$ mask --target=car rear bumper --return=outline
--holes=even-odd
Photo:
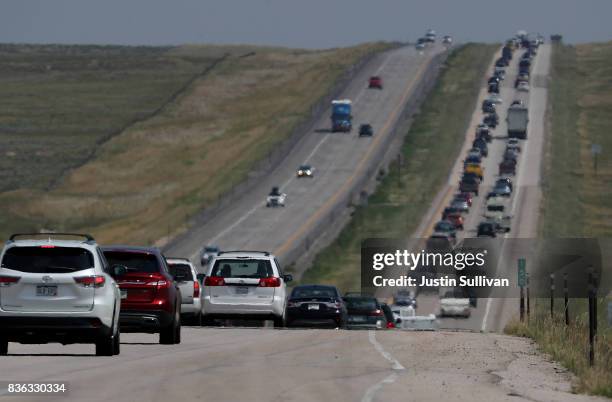
[[[440,314],[443,316],[461,316],[466,317],[470,316],[471,311],[469,306],[465,307],[466,306],[448,306],[444,307],[440,307]]]
[[[341,312],[330,311],[324,312],[293,311],[290,309],[287,310],[285,318],[287,325],[332,325],[337,326],[345,323],[346,319]]]
[[[119,320],[120,322],[122,332],[139,332],[152,333],[157,332],[162,328],[171,324],[174,318],[174,314],[161,310],[131,310],[129,311],[121,311]]]
[[[201,312],[202,308],[201,301],[198,299],[193,302],[194,303],[188,304],[181,304],[181,315],[199,315]]]
[[[9,316],[0,317],[0,336],[6,337],[10,341],[14,341],[26,343],[43,343],[49,341],[58,341],[64,343],[81,343],[90,342],[101,336],[105,336],[111,334],[111,328],[103,323],[99,318],[93,317],[64,317],[32,316],[25,317]]]
[[[222,318],[234,318],[238,316],[244,316],[253,318],[274,317],[282,317],[284,313],[284,307],[280,298],[275,298],[270,304],[244,304],[222,303],[211,303],[209,299],[204,298],[204,305],[202,311],[203,315],[207,317]]]

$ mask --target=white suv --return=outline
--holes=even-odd
[[[97,356],[110,356],[119,354],[120,337],[119,320],[121,293],[111,274],[111,269],[94,239],[90,235],[50,233],[14,234],[5,244],[0,259],[0,355],[8,354],[8,342],[31,343],[59,342],[63,344],[74,343],[94,343]],[[124,267],[112,267],[114,276],[123,274]]]
[[[283,275],[280,265],[274,256],[267,252],[247,251],[224,251],[215,256],[209,265],[204,282],[203,291],[204,296],[203,317],[206,322],[216,318],[227,319],[272,319],[277,327],[283,326],[286,298],[286,283],[292,280],[291,275]]]
[[[197,278],[197,272],[194,266],[188,259],[182,258],[166,258],[168,268],[178,285],[181,295],[181,315],[187,318],[193,319],[197,324],[201,324],[202,298],[200,282]]]

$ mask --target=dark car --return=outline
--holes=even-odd
[[[464,161],[464,167],[468,164],[480,164],[482,160],[483,159],[479,156],[475,155],[469,155]]]
[[[344,299],[347,309],[348,315],[347,324],[347,328],[352,329],[357,329],[361,328],[366,329],[379,329],[386,328],[386,318],[380,304],[375,297],[363,295],[345,295]]]
[[[488,148],[487,143],[484,139],[480,138],[476,138],[473,142],[472,146],[476,148],[480,149],[482,156],[487,157],[488,155]]]
[[[480,180],[474,177],[464,177],[461,181],[459,187],[461,192],[468,192],[473,193],[478,196],[479,190]]]
[[[492,136],[490,131],[487,125],[485,124],[481,125],[479,125],[476,130],[476,138],[480,138],[484,139],[487,143],[492,141]]]
[[[370,76],[368,87],[372,89],[383,89],[383,82],[381,77],[379,76],[372,76],[371,78]]]
[[[501,82],[501,78],[499,77],[500,76],[494,75],[489,78],[487,83],[490,84],[500,84]]]
[[[496,60],[495,66],[498,67],[506,67],[509,65],[509,61],[507,58],[501,57],[500,58]]]
[[[285,322],[286,326],[330,326],[336,328],[345,328],[347,321],[347,311],[346,306],[337,288],[333,286],[321,285],[301,285],[295,287],[288,298],[286,307]]]
[[[371,125],[369,124],[361,124],[359,128],[359,136],[361,137],[366,136],[370,137],[373,136],[373,129]]]
[[[471,193],[463,192],[459,192],[461,193],[457,193],[455,196],[456,199],[462,199],[466,201],[471,208],[473,201],[473,197]]]
[[[491,113],[496,111],[495,104],[491,101],[487,99],[484,99],[482,103],[482,109],[483,113]]]
[[[447,207],[443,210],[442,215],[442,220],[446,220],[449,215],[452,214],[461,214],[461,212],[459,209],[452,207]]]
[[[514,175],[516,174],[516,162],[511,160],[503,160],[499,165],[499,175],[507,175],[505,174]]]
[[[485,116],[483,120],[483,123],[489,127],[494,128],[499,124],[499,116],[494,112],[486,115]]]
[[[127,272],[123,275],[115,278],[122,294],[122,299],[120,313],[121,332],[132,332],[159,333],[159,343],[164,344],[178,344],[181,340],[181,326],[180,315],[181,297],[178,285],[170,273],[165,259],[157,248],[149,247],[123,246],[107,246],[102,248],[103,254],[111,266],[115,265],[124,266]]]
[[[500,91],[499,87],[499,83],[489,83],[488,88],[488,93],[497,93],[497,95]]]
[[[391,329],[395,328],[395,319],[392,311],[390,307],[385,303],[381,303],[381,308],[385,317],[386,323],[386,327],[387,329]]]
[[[436,223],[434,227],[434,232],[444,233],[448,233],[451,237],[456,237],[456,231],[457,229],[453,223],[447,220],[441,220]]]
[[[477,232],[477,237],[491,237],[495,238],[497,235],[497,231],[494,224],[489,222],[482,222],[478,225]]]
[[[454,225],[457,230],[463,230],[464,228],[464,219],[461,213],[455,212],[447,214],[445,218]]]
[[[503,183],[504,184],[510,187],[511,190],[513,190],[513,184],[512,180],[508,177],[501,177],[503,178],[498,178],[495,184],[496,186]]]

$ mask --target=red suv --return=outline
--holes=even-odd
[[[155,248],[128,246],[107,246],[102,248],[105,257],[111,266],[116,265],[124,266],[127,272],[123,275],[115,278],[121,292],[120,325],[122,332],[133,332],[160,333],[160,344],[180,344],[181,332],[180,312],[181,300],[180,291],[177,284],[168,269],[165,259],[159,250]]]
[[[383,82],[381,77],[377,76],[371,76],[369,80],[369,88],[382,89],[383,89]]]

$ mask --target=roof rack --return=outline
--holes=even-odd
[[[64,236],[81,237],[86,239],[85,242],[88,243],[95,243],[95,239],[91,235],[87,234],[74,233],[54,232],[36,232],[34,233],[18,233],[10,235],[9,241],[12,242],[17,238],[22,237],[46,237],[50,238],[56,236]]]
[[[227,254],[234,253],[257,253],[262,254],[266,256],[270,256],[270,253],[266,251],[260,251],[242,250],[237,250],[235,251],[220,251],[217,255]]]
[[[181,257],[165,257],[167,261],[168,260],[177,260],[186,261],[190,262],[191,261],[187,258]]]

